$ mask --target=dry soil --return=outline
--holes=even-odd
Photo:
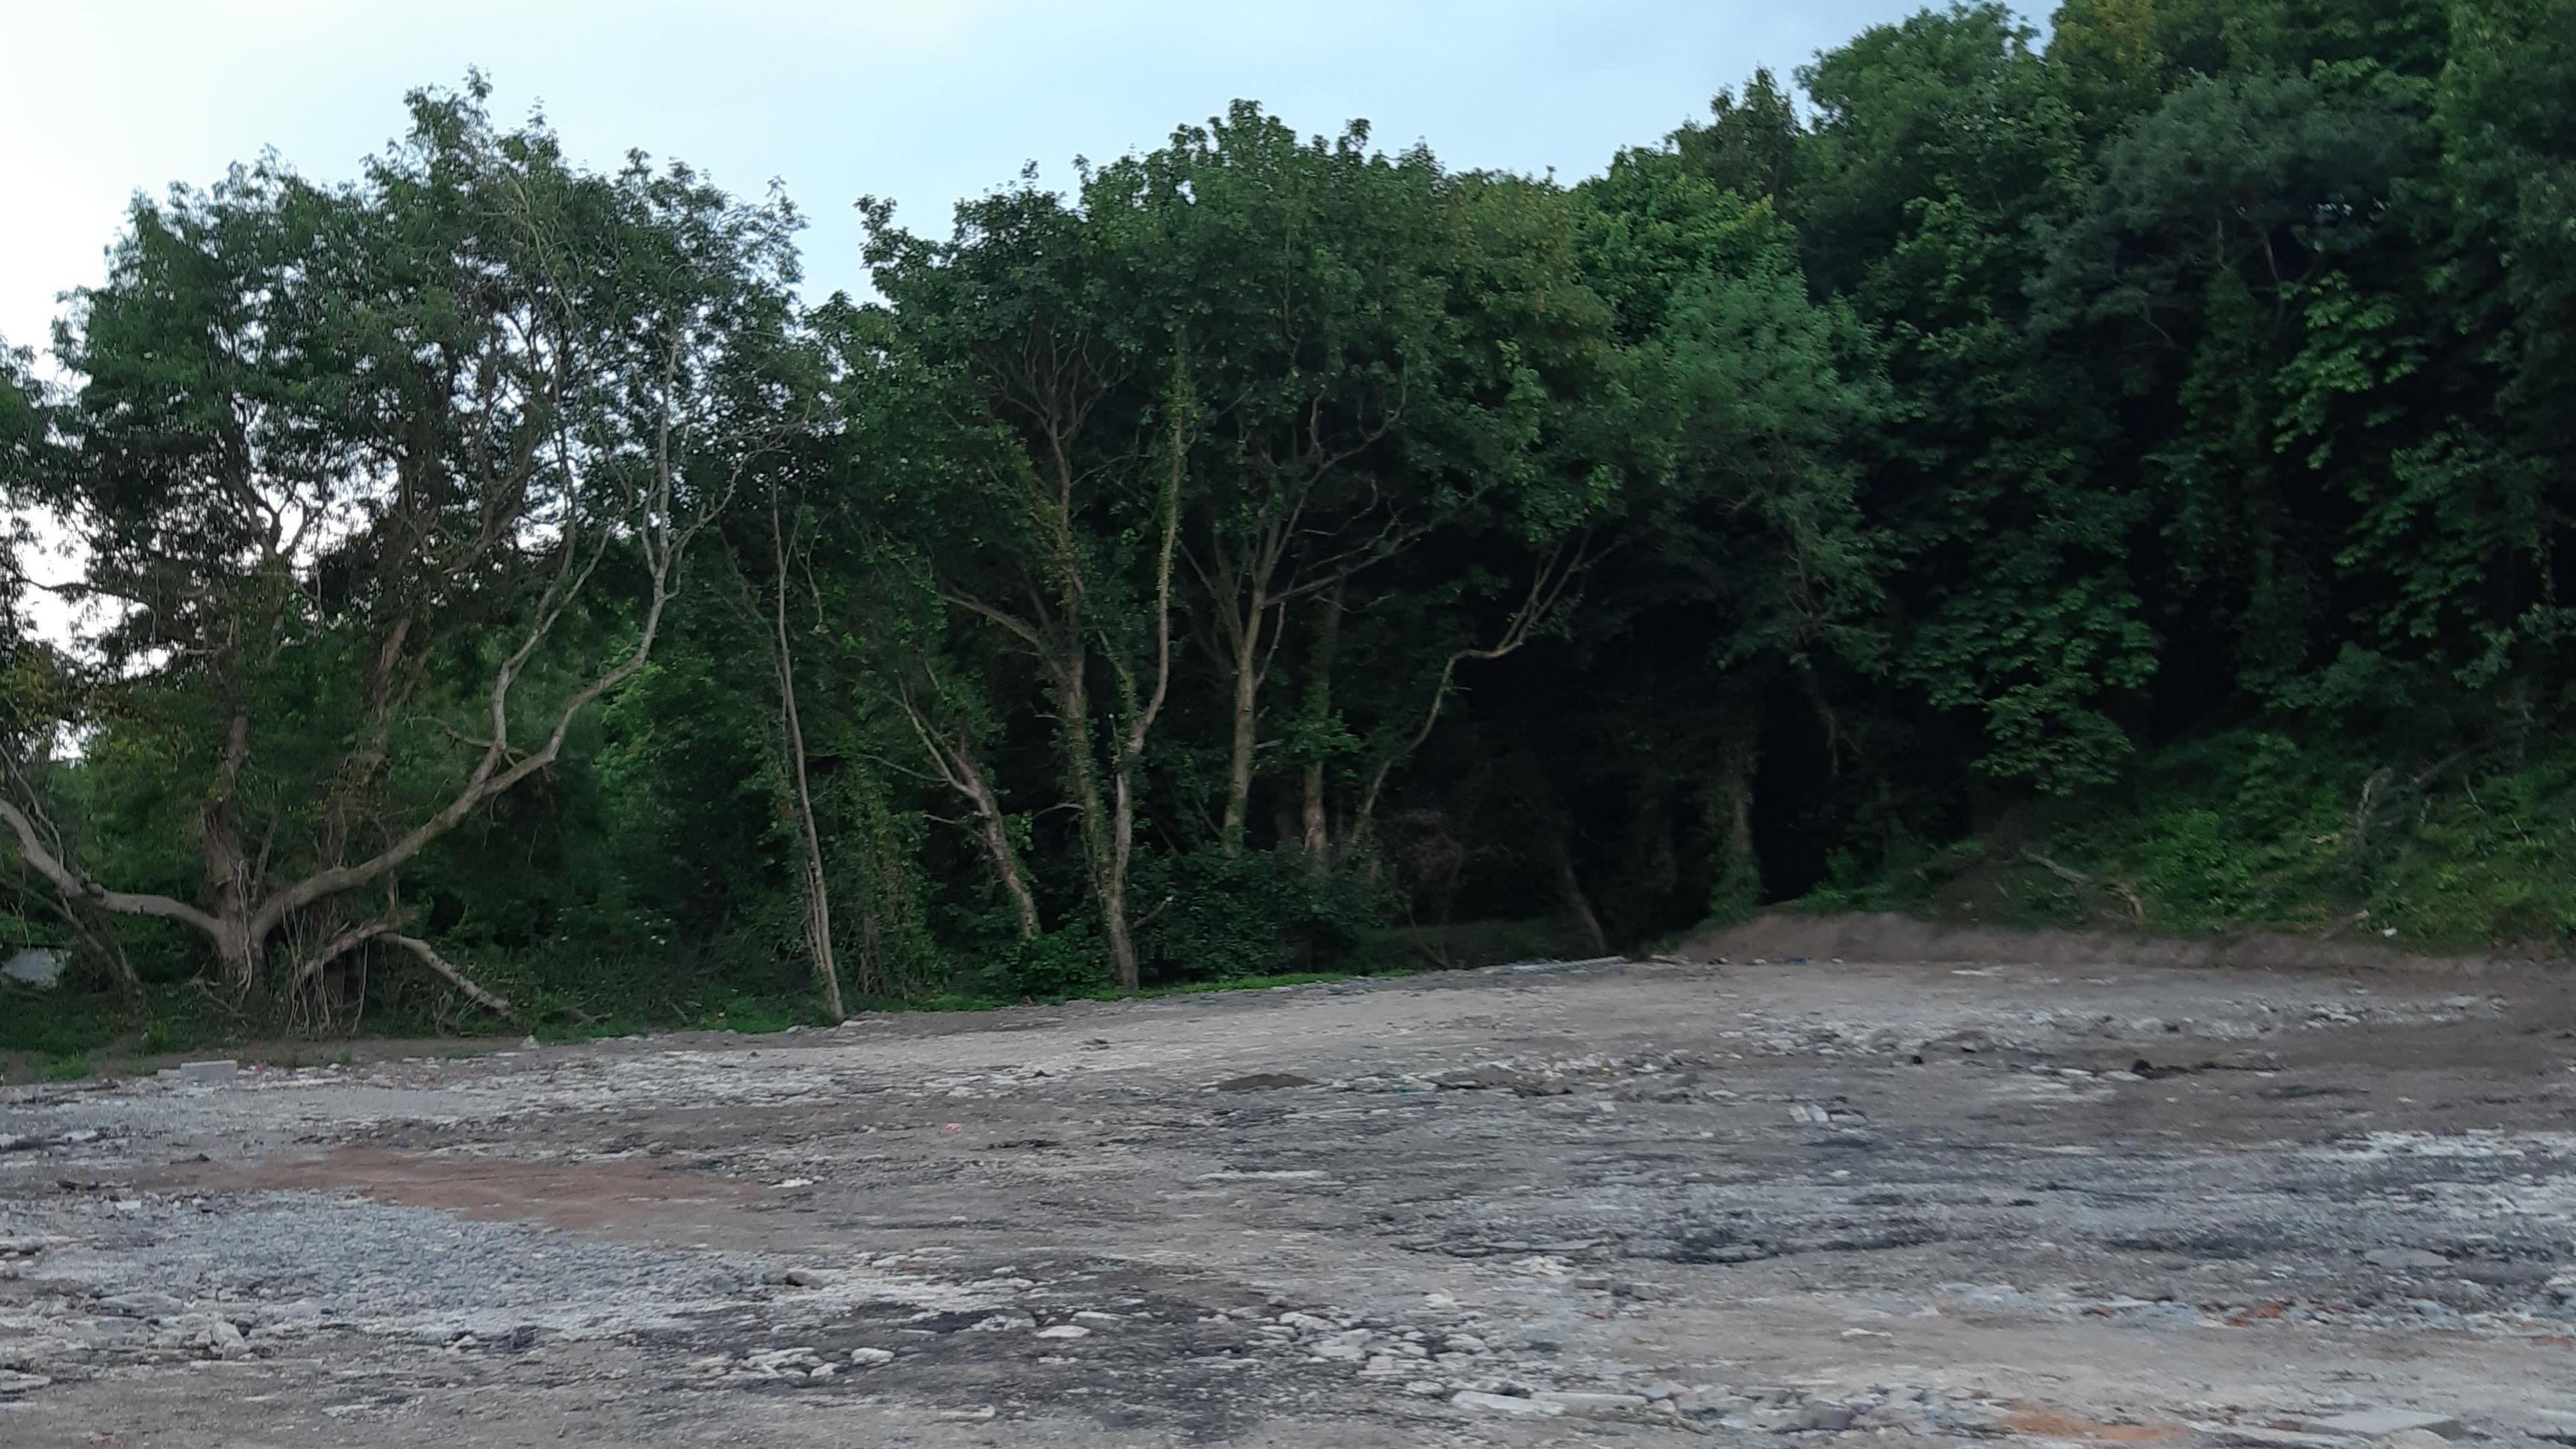
[[[1143,1002],[888,1018],[777,1037],[686,1036],[301,1070],[203,1069],[129,1082],[0,1090],[0,1446],[829,1445],[1524,1445],[1712,1439],[1795,1445],[1960,1441],[2272,1446],[2576,1443],[2576,1018],[2564,974],[2268,973],[2052,961],[2033,964],[1603,963]]]

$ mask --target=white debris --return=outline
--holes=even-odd
[[[1449,1400],[1455,1406],[1515,1416],[1544,1417],[1561,1415],[1564,1411],[1562,1406],[1529,1398],[1514,1397],[1470,1390],[1457,1393]]]

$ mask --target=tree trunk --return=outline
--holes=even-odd
[[[1011,837],[1008,823],[988,774],[977,757],[971,732],[960,726],[951,738],[934,729],[932,722],[907,692],[898,691],[894,698],[941,779],[969,802],[976,815],[976,837],[999,887],[1010,899],[1017,914],[1020,940],[1037,940],[1043,929],[1032,887]]]
[[[1332,720],[1332,685],[1345,585],[1339,581],[1318,600],[1319,619],[1315,652],[1311,664],[1309,713],[1318,732]],[[1319,876],[1327,872],[1330,864],[1325,765],[1319,754],[1306,761],[1302,781],[1302,846],[1310,872]]]
[[[1054,690],[1067,765],[1068,780],[1083,837],[1086,863],[1116,977],[1122,989],[1135,990],[1140,973],[1125,915],[1125,831],[1113,820],[1102,792],[1080,656],[1058,666]],[[1124,770],[1118,772],[1120,786],[1124,785]],[[1126,791],[1118,790],[1123,808]]]
[[[1168,698],[1171,669],[1171,588],[1177,552],[1181,487],[1186,467],[1188,412],[1185,382],[1186,352],[1176,343],[1174,363],[1174,404],[1171,409],[1168,469],[1159,500],[1162,532],[1156,563],[1154,602],[1154,680],[1149,696],[1140,701],[1133,664],[1122,655],[1112,655],[1111,664],[1118,687],[1122,729],[1114,740],[1112,841],[1110,860],[1102,894],[1105,929],[1122,990],[1134,991],[1141,985],[1140,964],[1127,913],[1126,893],[1133,847],[1136,788],[1151,730]]]
[[[789,748],[793,757],[806,880],[806,918],[809,946],[826,1013],[836,1022],[847,1016],[835,954],[828,874],[808,780],[801,730],[791,703],[789,710]],[[873,988],[863,969],[860,987],[863,992]]]
[[[1607,956],[1610,951],[1608,940],[1576,872],[1568,844],[1561,830],[1551,837],[1559,887],[1567,905],[1574,911],[1595,956]]]
[[[1081,681],[1085,660],[1079,655],[1058,668],[1055,689],[1073,802],[1081,822],[1085,858],[1106,943],[1120,989],[1132,991],[1140,987],[1140,965],[1127,915],[1126,890],[1133,838],[1133,777],[1141,747],[1131,751],[1125,739],[1113,740],[1108,796],[1104,801],[1095,733],[1088,715],[1087,691]]]
[[[1220,837],[1222,851],[1230,858],[1239,855],[1245,842],[1258,727],[1258,694],[1261,682],[1260,651],[1268,605],[1256,586],[1244,619],[1230,622],[1226,632],[1231,646],[1233,681],[1228,781]]]
[[[996,878],[1016,910],[1020,940],[1035,941],[1042,933],[1042,923],[1032,888],[1009,833],[1008,822],[989,783],[970,750],[962,746],[955,753],[956,768],[964,790],[978,814],[978,833]]]
[[[1721,923],[1751,915],[1761,905],[1763,888],[1750,817],[1752,790],[1758,758],[1753,727],[1740,723],[1729,729],[1711,804],[1714,832],[1719,838],[1720,859],[1709,905],[1711,919]]]
[[[813,803],[801,726],[786,609],[788,550],[779,517],[778,500],[773,486],[770,499],[774,573],[774,645],[787,753],[789,758],[804,857],[806,934],[826,1013],[836,1024],[847,1017],[834,954],[828,878]],[[861,989],[866,992],[873,987],[863,966]]]
[[[1303,769],[1301,781],[1301,846],[1310,872],[1321,875],[1328,869],[1330,845],[1326,801],[1325,767],[1320,760],[1309,762]]]
[[[390,934],[385,938],[415,955],[430,969],[448,982],[469,999],[488,1010],[506,1017],[516,1017],[516,1010],[509,1002],[478,985],[441,957],[429,943],[421,939],[399,934]]]
[[[1136,991],[1141,984],[1139,956],[1134,943],[1127,908],[1127,886],[1133,839],[1133,807],[1131,773],[1122,767],[1113,785],[1115,808],[1112,824],[1112,862],[1103,890],[1103,913],[1108,942],[1121,990]]]
[[[247,996],[257,984],[260,953],[247,925],[252,887],[248,860],[241,838],[238,787],[249,756],[249,723],[246,712],[237,706],[230,713],[212,787],[200,814],[200,853],[207,883],[209,912],[222,926],[214,941],[226,986],[237,1000]]]

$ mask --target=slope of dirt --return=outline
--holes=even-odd
[[[703,1037],[0,1092],[0,1445],[1520,1445],[1773,1437],[2275,1446],[2448,1442],[2339,1415],[2417,1411],[2447,1435],[2514,1446],[2576,1443],[2576,1019],[2561,977],[2526,971],[2476,980],[2163,968],[2063,958],[2052,964],[1591,965],[1155,1001],[887,1019],[769,1039]]]

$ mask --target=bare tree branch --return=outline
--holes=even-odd
[[[1418,750],[1428,740],[1452,691],[1457,667],[1464,662],[1497,660],[1519,650],[1555,618],[1570,586],[1591,563],[1587,540],[1580,539],[1555,545],[1535,569],[1531,589],[1509,619],[1495,645],[1453,650],[1444,661],[1423,719],[1401,749],[1383,755],[1374,767],[1361,796],[1356,818],[1364,823],[1371,818],[1385,782],[1395,765]]]
[[[168,919],[184,923],[211,936],[221,934],[222,926],[212,915],[175,898],[154,894],[111,891],[83,877],[48,849],[33,820],[15,803],[0,799],[0,820],[5,820],[16,833],[25,862],[67,896],[115,913]]]
[[[311,980],[333,961],[370,941],[393,934],[401,922],[392,918],[379,918],[347,928],[324,942],[298,964],[293,973],[293,980],[299,986]]]
[[[430,944],[416,937],[388,932],[384,938],[417,956],[427,966],[476,1003],[499,1015],[515,1018],[518,1013],[507,1001],[473,982],[440,956]]]

